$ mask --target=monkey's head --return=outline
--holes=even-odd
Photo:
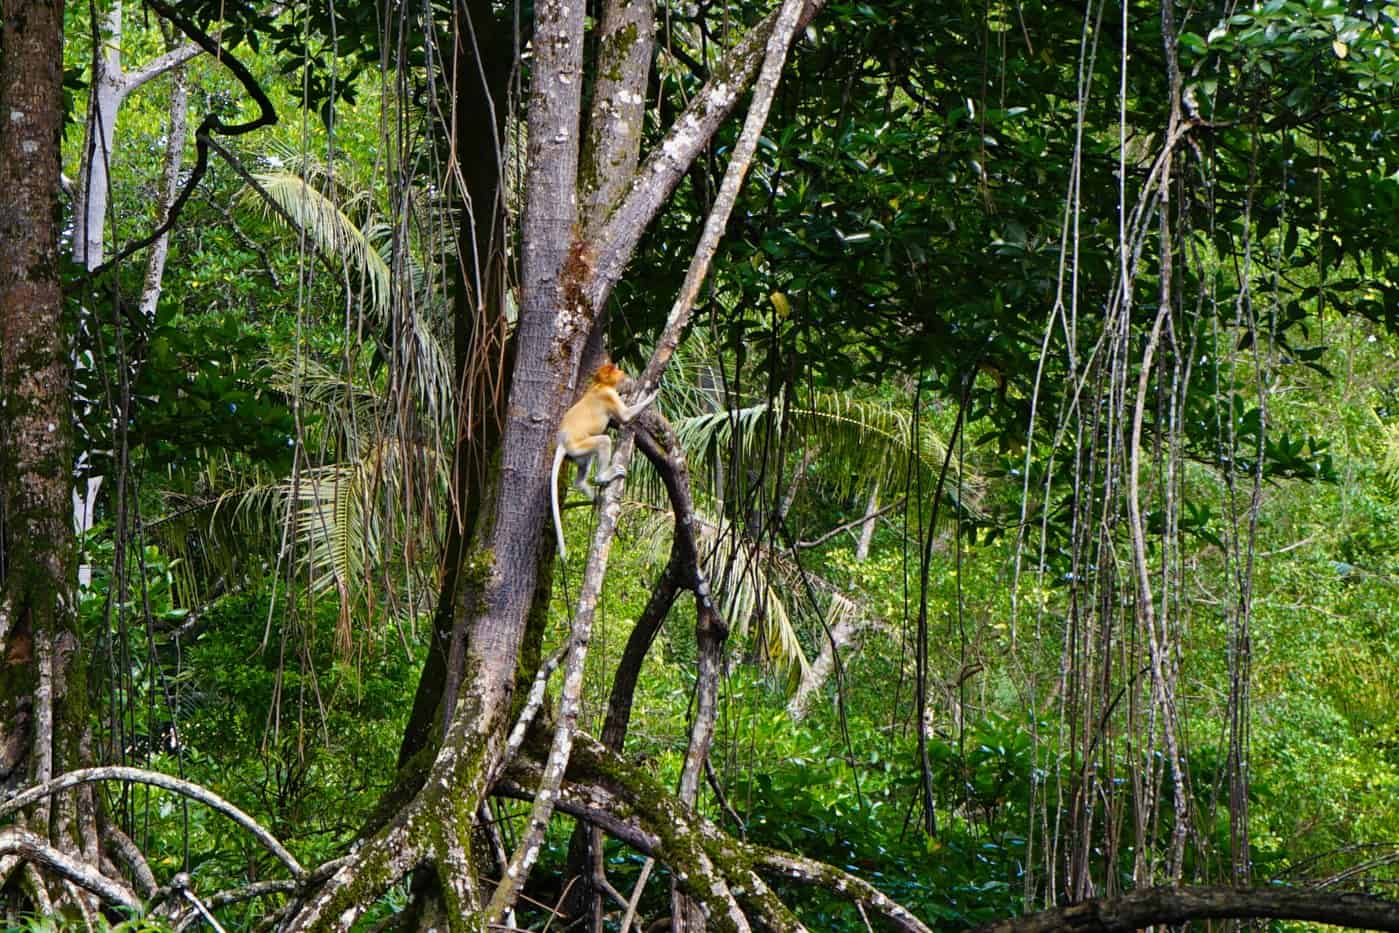
[[[596,371],[593,377],[594,384],[615,388],[627,378],[625,373],[616,365],[609,362],[601,365]]]

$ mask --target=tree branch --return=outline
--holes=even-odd
[[[204,50],[197,43],[191,42],[168,51],[153,59],[140,69],[123,74],[122,94],[128,94],[150,80],[192,59]],[[221,33],[215,33],[212,38],[217,42],[221,37]]]
[[[17,854],[32,863],[98,896],[107,902],[132,910],[139,910],[140,900],[126,885],[102,875],[96,867],[83,863],[50,845],[35,833],[15,827],[9,827],[0,833],[0,855]]]
[[[124,766],[107,766],[70,771],[44,783],[21,792],[0,803],[0,819],[63,790],[84,784],[112,780],[149,785],[191,798],[228,817],[251,834],[299,879],[305,876],[305,870],[275,837],[245,812],[212,792],[194,783],[162,773]]]
[[[251,121],[228,125],[215,113],[206,114],[196,131],[196,162],[185,185],[168,210],[165,219],[153,230],[89,272],[89,277],[97,277],[134,253],[152,244],[173,227],[188,200],[208,169],[210,133],[230,137],[248,133],[262,127],[276,124],[278,119],[275,109],[250,71],[218,42],[162,0],[146,0],[147,5],[172,23],[232,72],[259,108],[259,115]]]
[[[752,28],[727,56],[660,143],[642,163],[630,187],[596,238],[600,246],[584,294],[594,307],[601,307],[633,254],[639,240],[693,162],[736,107],[742,91],[752,81],[765,57],[765,49],[779,21],[781,11],[776,11]],[[826,0],[804,0],[795,27],[800,28],[812,20]]]
[[[655,5],[653,0],[608,0],[603,6],[598,36],[597,75],[584,137],[582,184],[582,219],[585,238],[602,226],[634,174],[639,155],[645,113],[647,80],[652,63],[655,26]]]
[[[877,510],[866,514],[857,519],[838,525],[816,538],[808,541],[797,541],[793,546],[798,550],[814,548],[824,543],[840,533],[856,526],[865,524],[889,512],[904,507],[907,498],[902,498],[897,501]]]
[[[728,222],[765,126],[791,43],[806,11],[818,9],[820,0],[783,0],[765,42],[760,71],[754,85],[751,103],[713,205],[707,217],[684,281],[645,371],[639,379],[641,392],[655,388],[689,322],[695,302]],[[716,75],[716,103],[727,95],[737,95],[737,87],[726,87],[722,76]],[[664,155],[670,143],[668,139],[660,149]],[[699,132],[690,133],[698,141]],[[649,159],[646,167],[653,167]]]
[[[504,752],[501,757],[502,765],[507,762],[516,754],[523,743],[533,719],[543,703],[549,678],[565,656],[566,645],[557,650],[545,660],[537,673],[528,695],[515,724],[510,732]]]
[[[911,933],[933,933],[930,929],[909,911],[865,881],[838,868],[799,856],[757,846],[748,846],[759,867],[803,884],[818,885],[857,904],[876,912],[897,929]]]
[[[653,776],[636,768],[592,738],[581,732],[556,806],[559,811],[591,823],[637,851],[668,865],[686,892],[710,906],[710,923],[717,926],[728,917],[717,917],[714,911],[725,902],[707,887],[714,881],[737,887],[749,885],[752,871],[778,875],[803,884],[819,885],[832,894],[874,911],[903,933],[932,933],[916,916],[866,882],[834,866],[753,845],[734,838],[684,806],[657,783]],[[494,792],[531,800],[540,765],[522,755],[509,766],[508,779],[498,784]],[[762,897],[744,901],[761,909],[763,922],[791,929]],[[696,877],[695,855],[702,855],[710,875]]]
[[[1185,923],[1193,920],[1260,918],[1317,922],[1336,926],[1374,930],[1399,931],[1399,903],[1361,894],[1340,894],[1293,888],[1244,889],[1205,887],[1156,887],[1137,890],[1119,897],[1091,900],[1022,917],[994,922],[977,928],[973,933],[1045,933],[1068,930],[1078,933],[1125,933],[1150,926]]]

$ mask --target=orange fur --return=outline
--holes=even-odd
[[[576,469],[575,487],[592,499],[595,493],[587,480],[589,468],[594,467],[594,481],[603,486],[624,475],[625,469],[611,466],[612,441],[606,432],[611,419],[626,425],[656,397],[654,392],[630,407],[623,402],[615,388],[628,378],[620,368],[609,362],[601,365],[594,374],[584,395],[565,413],[556,437],[557,445],[551,472],[551,496],[560,557],[566,557],[558,496],[558,477],[562,461],[566,457],[574,461]]]

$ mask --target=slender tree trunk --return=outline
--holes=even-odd
[[[158,196],[157,223],[164,223],[177,192],[186,143],[189,90],[189,77],[187,68],[183,64],[173,69],[170,99],[170,117],[164,163]],[[170,237],[168,232],[159,237],[150,249],[139,307],[142,317],[146,320],[154,320],[163,284],[163,274],[168,254]]]
[[[104,260],[105,223],[110,200],[110,172],[115,142],[115,125],[121,104],[133,90],[155,77],[186,62],[201,51],[192,42],[173,47],[138,71],[127,73],[122,67],[123,5],[116,0],[97,25],[101,46],[94,59],[83,148],[74,207],[72,247],[74,261],[88,270],[96,269]],[[171,120],[159,200],[158,222],[163,222],[174,197],[186,132],[188,79],[181,67],[171,96]],[[152,247],[140,302],[141,312],[152,319],[160,293],[169,235],[160,237]],[[97,497],[104,478],[100,475],[87,476],[84,491],[74,494],[73,519],[80,538],[92,527]],[[80,473],[84,473],[93,459],[89,451],[81,450],[77,461]],[[78,569],[81,585],[90,583],[91,568],[85,564]]]
[[[123,69],[122,56],[123,26],[122,2],[115,0],[97,27],[102,46],[94,60],[83,150],[79,171],[73,223],[73,259],[88,270],[95,269],[103,262],[106,215],[110,200],[110,170],[115,142],[115,125],[120,107],[130,93],[148,81],[200,54],[201,49],[192,42],[171,48],[136,71],[128,72]]]
[[[805,716],[812,698],[820,689],[835,668],[839,651],[855,642],[863,630],[873,621],[863,613],[848,613],[841,616],[821,640],[821,646],[817,657],[802,679],[787,707],[788,714],[797,720]],[[869,496],[855,553],[855,559],[860,562],[867,560],[874,530],[878,520],[879,510],[878,500],[879,486],[877,481]]]
[[[454,366],[460,416],[454,432],[453,491],[432,640],[400,750],[400,767],[425,748],[437,746],[457,696],[467,641],[465,606],[475,599],[477,586],[468,593],[462,583],[461,565],[475,541],[493,459],[498,454],[508,370],[504,326],[504,294],[506,219],[503,193],[506,101],[512,59],[509,34],[486,0],[473,0],[462,5],[464,21],[470,22],[475,36],[458,34],[454,56],[439,78],[449,97],[453,143],[464,154],[460,161],[464,190],[458,192],[457,271],[453,297]]]
[[[855,561],[864,562],[868,557],[877,520],[879,488],[879,483],[876,481],[868,499],[865,514],[865,519],[861,526],[861,530],[855,553]]]
[[[103,259],[105,219],[110,190],[110,163],[113,150],[117,112],[126,92],[121,68],[122,16],[121,2],[115,2],[101,18],[97,30],[102,44],[94,58],[87,121],[74,210],[73,259],[89,271],[100,265]]]

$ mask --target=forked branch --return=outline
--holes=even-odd
[[[773,892],[753,886],[755,876],[777,877],[816,886],[862,907],[904,933],[932,933],[917,917],[866,882],[834,866],[753,845],[734,838],[683,805],[649,774],[635,767],[591,737],[579,733],[566,777],[560,791],[556,809],[592,824],[641,853],[667,865],[688,895],[707,905],[710,927],[725,929],[747,928],[746,918],[738,925],[725,911],[728,895],[732,893],[762,926],[775,929],[800,929],[788,909],[776,906]],[[540,773],[540,765],[523,754],[511,766],[497,793],[530,799]]]

